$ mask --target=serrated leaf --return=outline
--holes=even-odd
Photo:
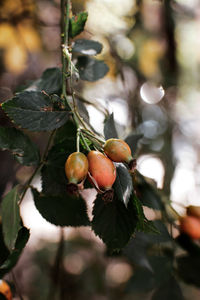
[[[50,195],[44,195],[39,193],[36,189],[32,189],[32,193],[34,197],[35,206],[43,217],[49,222],[55,225],[60,226],[87,226],[91,224],[88,218],[87,213],[86,205],[84,201],[81,196],[75,196],[71,195],[66,192],[65,195],[60,196]]]
[[[29,129],[31,131],[47,131],[55,129],[60,127],[67,121],[69,116],[67,111],[52,111],[52,104],[49,97],[40,92],[26,91],[25,92],[17,94],[14,98],[8,101],[3,103],[2,106],[4,110],[7,114],[15,123],[23,128]]]
[[[121,164],[116,164],[116,172],[117,174],[115,182],[113,186],[113,187],[115,191],[118,196],[118,199],[124,203],[126,207],[127,207],[129,200],[131,194],[133,189],[132,179],[127,169],[124,165],[120,163]]]
[[[78,59],[76,66],[79,71],[80,78],[83,80],[89,81],[92,82],[96,81],[102,78],[106,75],[109,70],[108,66],[102,61],[90,57],[84,56],[79,56]]]
[[[152,300],[161,300],[159,299],[166,300],[184,300],[184,298],[180,287],[178,283],[173,276],[169,280],[156,289],[157,290],[153,293]]]
[[[72,47],[72,51],[78,53],[85,55],[92,56],[94,56],[98,54],[102,51],[102,44],[98,42],[93,40],[79,39],[75,41]]]
[[[75,36],[79,34],[84,30],[85,24],[87,20],[88,14],[87,12],[80,12],[77,16],[73,16],[69,21],[69,36],[70,38],[74,38]]]
[[[18,234],[15,246],[13,250],[8,256],[1,266],[0,267],[0,278],[1,278],[13,268],[16,264],[29,238],[30,234],[29,235],[29,231],[26,227],[22,227],[18,233]]]
[[[62,74],[60,69],[58,68],[49,68],[44,71],[41,77],[37,83],[37,90],[41,91],[44,90],[47,94],[51,94],[55,93],[56,94],[60,92],[62,87]]]
[[[95,234],[99,236],[107,246],[111,250],[118,250],[124,247],[128,242],[136,227],[137,221],[137,216],[136,216],[132,201],[129,202],[127,208],[124,203],[117,199],[117,197],[115,194],[113,201],[108,203],[104,202],[101,195],[98,195],[95,201],[93,209],[93,213],[92,228],[94,230]]]
[[[0,149],[5,150],[10,150],[15,157],[18,162],[23,165],[36,165],[39,163],[40,159],[39,151],[35,144],[21,131],[15,128],[6,128],[0,127]]]
[[[118,136],[117,131],[115,125],[113,112],[104,122],[104,135],[106,139],[114,138],[118,138]]]
[[[157,191],[152,185],[147,182],[146,178],[137,171],[135,171],[135,176],[134,187],[136,191],[138,197],[141,201],[143,205],[148,207],[151,208],[159,210],[163,209],[163,203],[162,205],[161,199]]]
[[[10,251],[12,251],[15,245],[19,230],[20,230],[22,226],[18,202],[19,202],[18,186],[17,186],[11,190],[3,199],[1,207],[1,211],[4,240],[7,247]]]
[[[130,147],[132,151],[132,155],[134,155],[137,149],[137,147],[139,140],[144,136],[141,134],[131,134],[127,136],[125,140],[125,141]]]

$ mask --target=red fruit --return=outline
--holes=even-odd
[[[65,166],[65,172],[67,177],[69,181],[69,183],[74,183],[76,184],[84,180],[87,175],[88,171],[88,162],[87,158],[83,153],[79,152],[75,152],[71,154],[70,154],[66,161]]]
[[[6,281],[2,280],[0,280],[0,293],[4,295],[7,300],[12,300],[12,295],[10,287],[7,283]]]
[[[112,161],[101,153],[102,152],[96,151],[90,151],[87,157],[88,158],[89,166],[89,171],[92,177],[94,178],[97,183],[99,188],[103,190],[110,190],[116,178],[116,169]]]
[[[107,140],[104,146],[104,151],[108,157],[112,160],[116,162],[125,162],[129,164],[133,159],[132,155],[131,154],[131,150],[128,144],[122,140],[120,139],[113,139],[115,138]]]
[[[185,216],[180,219],[180,230],[181,232],[186,234],[192,238],[193,239],[200,239],[200,220],[198,218],[191,216]]]
[[[198,206],[188,206],[187,209],[187,215],[192,216],[199,218],[200,218],[200,207]]]

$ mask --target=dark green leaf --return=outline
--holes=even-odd
[[[23,227],[19,231],[15,246],[14,250],[13,250],[4,262],[0,267],[0,278],[1,278],[13,268],[16,264],[29,238],[29,231],[27,228]]]
[[[126,289],[128,293],[133,292],[148,292],[152,290],[155,286],[156,285],[154,275],[153,277],[153,272],[150,271],[145,268],[140,268],[135,272],[134,276],[131,277],[127,284],[127,285]]]
[[[104,125],[104,134],[106,139],[114,138],[118,138],[117,130],[116,129],[114,119],[113,113],[105,120]]]
[[[184,298],[182,292],[178,283],[175,279],[176,278],[172,277],[168,281],[161,285],[154,293],[152,297],[152,300],[173,300],[184,300]]]
[[[77,102],[78,110],[81,116],[84,120],[85,122],[89,123],[89,115],[87,110],[86,107],[83,102],[77,99]]]
[[[46,131],[55,129],[60,127],[67,121],[69,116],[66,111],[52,111],[52,104],[49,97],[40,92],[31,92],[25,91],[25,92],[17,94],[14,98],[8,101],[3,103],[2,106],[5,111],[10,118],[18,125],[24,128],[28,129],[32,131]]]
[[[132,179],[127,169],[124,165],[120,163],[121,164],[116,164],[116,170],[117,174],[115,182],[113,186],[113,187],[115,191],[118,196],[118,199],[124,203],[126,207],[127,207],[129,199],[133,189]]]
[[[18,202],[19,202],[18,186],[17,186],[11,190],[3,199],[1,209],[2,222],[4,239],[6,245],[9,250],[12,251],[15,245],[18,234],[19,231],[22,226],[21,224],[21,220]]]
[[[139,140],[144,136],[141,134],[130,134],[130,135],[126,137],[125,141],[130,147],[132,151],[132,152],[133,157],[136,151]]]
[[[137,215],[135,214],[135,210],[133,206],[133,202],[129,201],[127,209],[124,203],[117,199],[117,195],[115,195],[113,201],[108,203],[104,202],[101,195],[98,195],[94,205],[93,212],[92,228],[96,234],[102,239],[109,249],[114,250],[118,250],[124,247],[128,242],[136,227],[137,219]]]
[[[84,30],[85,24],[87,20],[88,14],[87,12],[80,12],[77,16],[73,16],[70,20],[69,23],[69,36],[70,38],[74,38],[75,36],[79,34]]]
[[[127,285],[127,289],[129,292],[132,291],[141,291],[146,292],[152,290],[156,287],[160,285],[164,284],[170,280],[173,269],[173,266],[171,258],[162,256],[151,256],[150,258],[149,256],[149,261],[151,268],[152,272],[148,269],[144,268],[137,268],[134,274],[131,278]]]
[[[0,265],[4,262],[9,255],[9,253],[10,253],[5,244],[3,236],[2,228],[2,224],[0,224]]]
[[[86,205],[84,201],[81,196],[77,197],[71,195],[66,192],[65,195],[60,196],[48,195],[40,194],[36,189],[32,189],[32,191],[34,198],[35,205],[40,213],[46,220],[55,225],[64,226],[87,226],[91,224],[88,218],[87,213]]]
[[[102,51],[102,44],[98,42],[93,40],[79,39],[75,41],[72,48],[72,51],[75,52],[85,55],[92,56],[94,56],[98,54]]]
[[[66,190],[67,179],[65,173],[65,163],[67,158],[72,152],[76,151],[76,128],[72,122],[68,121],[65,125],[58,130],[54,139],[54,145],[49,152],[47,159],[47,162],[42,169],[42,187],[43,193],[51,194],[56,195],[61,194],[65,194]]]
[[[15,157],[18,162],[24,165],[36,165],[40,162],[40,157],[39,152],[36,146],[22,131],[18,130],[15,128],[6,128],[0,127],[0,148],[3,150],[9,150],[13,153]]]
[[[178,272],[179,275],[181,279],[185,282],[189,284],[192,284],[198,287],[200,287],[200,256],[198,255],[189,255],[187,256],[181,256],[177,258]]]
[[[89,81],[91,82],[96,81],[104,77],[107,73],[109,69],[108,67],[103,61],[97,60],[93,58],[85,56],[79,56],[78,59],[76,66],[79,71],[80,77],[83,80]]]
[[[161,199],[157,191],[151,184],[146,181],[148,180],[137,171],[135,173],[135,180],[134,187],[136,191],[136,193],[138,197],[141,201],[143,205],[148,207],[151,208],[159,210],[163,209],[163,205],[161,201]]]
[[[140,267],[148,269],[151,272],[153,272],[152,268],[149,262],[147,252],[147,247],[146,242],[142,239],[140,237],[140,233],[136,233],[136,234],[129,242],[123,250],[123,254],[128,258],[130,262],[134,264],[136,266],[140,266]]]
[[[62,74],[60,69],[58,68],[50,68],[46,70],[45,70],[42,75],[37,84],[37,90],[41,91],[43,90],[48,94],[59,93],[62,87]]]

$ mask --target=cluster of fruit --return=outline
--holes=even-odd
[[[195,240],[196,240],[200,239],[200,207],[198,206],[188,206],[186,212],[186,216],[181,217],[180,220],[180,231],[185,234],[186,234],[191,238]]]
[[[82,152],[75,152],[69,155],[66,161],[65,166],[65,171],[69,184],[74,184],[76,185],[84,181],[87,176],[92,184],[100,191],[107,191],[111,189],[114,182],[116,178],[116,168],[113,162],[120,162],[128,164],[130,168],[134,161],[131,154],[131,150],[127,143],[122,140],[118,139],[110,139],[105,142],[103,148],[103,152],[91,150],[86,157]]]

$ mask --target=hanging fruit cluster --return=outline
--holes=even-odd
[[[113,162],[117,162],[126,163],[130,167],[131,163],[133,159],[130,148],[127,143],[120,139],[112,139],[108,139],[104,144],[101,149],[102,152],[95,150],[90,150],[87,156],[84,154],[78,151],[71,154],[68,157],[65,164],[65,170],[66,176],[68,180],[68,186],[76,185],[80,185],[82,188],[82,184],[88,176],[89,181],[94,185],[98,192],[103,193],[111,190],[114,183],[116,179],[116,168]]]

